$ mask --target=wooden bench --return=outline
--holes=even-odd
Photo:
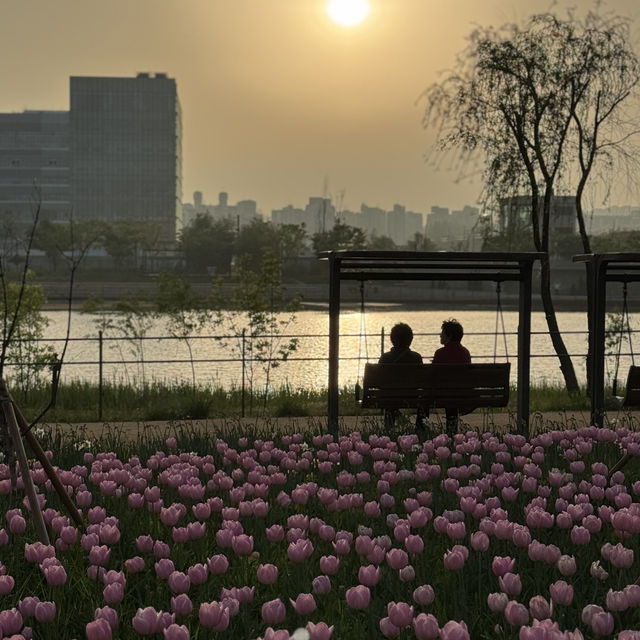
[[[367,363],[364,370],[363,391],[361,406],[365,408],[395,409],[408,408],[456,408],[462,413],[467,413],[478,407],[503,407],[507,405],[509,396],[510,363],[484,364],[378,364]]]
[[[640,407],[640,366],[631,366],[628,374],[624,397],[620,398],[621,402],[621,407],[625,408],[630,407]]]

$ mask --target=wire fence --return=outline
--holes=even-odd
[[[258,368],[278,370],[278,377],[270,381],[295,380],[317,387],[327,384],[329,334],[322,333],[251,334],[247,328],[240,333],[226,333],[185,337],[161,335],[129,337],[105,336],[101,330],[96,336],[70,337],[63,367],[66,377],[97,383],[101,390],[106,380],[135,384],[141,381],[140,373],[131,377],[127,368],[134,367],[142,371],[142,377],[160,372],[171,372],[184,382],[216,379],[226,382],[223,386],[243,389],[261,381],[257,372]],[[388,337],[383,327],[378,334],[355,332],[341,334],[341,362],[346,373],[340,377],[343,384],[359,380],[365,361],[377,361],[379,355],[389,347]],[[472,353],[474,361],[517,360],[517,331],[473,331],[465,334],[465,339],[477,346]],[[555,351],[546,346],[537,351],[533,347],[541,336],[549,340],[549,331],[531,331],[532,379],[546,369],[544,364],[539,366],[533,363],[557,358]],[[569,350],[569,356],[581,362],[586,358],[587,330],[565,330],[559,332],[574,348]],[[283,356],[273,356],[273,350],[257,355],[254,348],[258,341],[286,341],[295,340],[300,347]],[[52,365],[51,359],[6,362],[6,367],[14,371],[27,367],[43,369]],[[634,359],[632,341],[628,340],[630,350],[615,349],[608,357],[617,358],[616,365]],[[61,352],[66,338],[35,340],[36,347],[48,345],[55,351]],[[413,337],[437,340],[439,332],[416,332]],[[187,353],[179,348],[187,342],[189,346]]]

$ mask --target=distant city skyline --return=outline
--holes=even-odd
[[[477,206],[480,182],[457,181],[457,173],[425,164],[424,157],[435,137],[422,129],[420,93],[439,77],[438,72],[451,67],[475,24],[498,26],[550,8],[562,15],[577,3],[570,0],[533,0],[525,5],[514,0],[461,0],[454,5],[416,0],[370,0],[371,12],[361,24],[348,28],[338,26],[327,16],[327,0],[189,0],[113,0],[108,3],[88,3],[82,0],[23,0],[5,5],[0,30],[1,59],[17,61],[4,66],[0,113],[69,109],[68,77],[73,76],[135,76],[138,72],[165,73],[176,80],[183,110],[183,203],[198,189],[212,195],[224,191],[241,200],[254,200],[267,219],[271,210],[306,202],[308,196],[341,198],[342,208],[357,212],[363,203],[390,211],[398,202],[411,211],[428,212],[433,205],[460,209],[466,204]],[[640,42],[640,8],[635,0],[615,0],[603,8],[628,17],[634,44]],[[616,184],[611,204],[640,202],[637,187]],[[579,12],[595,5],[580,2]],[[601,207],[597,200],[586,204]]]

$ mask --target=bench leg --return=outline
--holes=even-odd
[[[396,409],[384,409],[384,428],[385,432],[392,430],[394,426],[399,413]]]
[[[459,417],[459,413],[458,409],[452,408],[445,408],[446,422],[446,427],[448,435],[453,436],[457,432],[458,428]]]

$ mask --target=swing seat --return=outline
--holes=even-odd
[[[467,413],[478,407],[503,407],[508,404],[509,394],[510,363],[478,364],[378,364],[366,363],[364,373],[361,407],[366,408],[393,409],[412,408],[456,408],[462,413]]]
[[[622,397],[616,397],[619,399],[621,408],[625,408],[640,407],[640,366],[631,366],[628,373],[625,391],[625,395]]]

